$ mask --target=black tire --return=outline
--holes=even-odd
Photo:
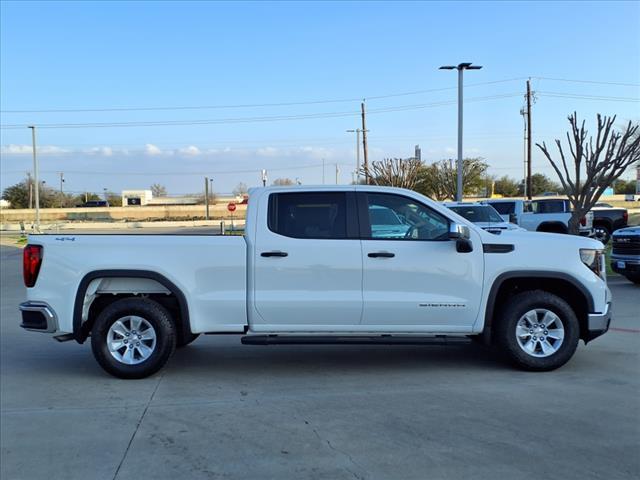
[[[558,368],[566,363],[574,354],[578,344],[580,334],[579,323],[573,310],[565,300],[551,293],[539,290],[521,292],[509,299],[501,310],[496,327],[496,339],[499,347],[511,362],[520,368],[531,371],[548,371]],[[537,310],[541,316],[545,310],[555,315],[561,323],[564,330],[564,338],[555,351],[547,356],[535,356],[543,354],[541,344],[533,342],[535,353],[527,353],[516,335],[516,329],[523,316],[533,310]],[[548,336],[546,345],[550,345],[548,340],[553,337]],[[537,338],[534,336],[529,339]]]
[[[147,377],[159,371],[167,362],[175,350],[176,346],[176,337],[175,328],[171,317],[167,310],[156,302],[149,299],[131,297],[116,301],[109,305],[98,315],[93,326],[91,336],[91,344],[93,353],[96,360],[105,371],[116,377],[126,379],[138,379]],[[135,364],[126,364],[116,359],[109,349],[107,342],[110,328],[119,320],[129,316],[134,316],[142,318],[153,328],[155,335],[155,340],[152,351],[148,358]],[[123,349],[131,348],[131,343]]]
[[[176,346],[177,348],[181,348],[186,346],[190,344],[197,339],[200,335],[201,334],[197,334],[189,333],[185,335],[182,335],[179,334],[177,339]]]
[[[611,236],[611,233],[607,227],[601,225],[598,225],[594,226],[594,237],[595,239],[600,241],[605,245],[607,245],[610,240]]]

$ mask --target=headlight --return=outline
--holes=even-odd
[[[599,277],[606,281],[605,256],[603,250],[591,249],[580,249],[580,257],[582,262]]]

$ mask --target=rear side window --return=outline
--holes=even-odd
[[[515,202],[488,202],[499,214],[503,215],[507,215],[515,213]]]
[[[275,233],[288,237],[304,239],[347,239],[347,207],[346,194],[342,192],[307,192],[305,193],[282,193],[272,194],[269,199],[268,228]]]
[[[561,200],[553,200],[551,201],[540,201],[531,203],[533,212],[536,213],[565,213],[565,202]]]

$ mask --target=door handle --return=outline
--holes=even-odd
[[[368,257],[373,258],[391,258],[395,257],[395,254],[390,252],[373,252],[368,254]]]
[[[288,253],[280,251],[272,251],[268,252],[262,252],[261,255],[263,257],[287,257],[288,255]]]

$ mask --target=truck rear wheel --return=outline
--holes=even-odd
[[[503,309],[496,331],[498,343],[502,350],[515,365],[526,370],[537,371],[546,371],[555,369],[563,365],[573,356],[579,342],[579,324],[575,314],[569,304],[561,298],[545,291],[535,290],[518,294],[508,300]]]
[[[92,329],[91,344],[94,357],[104,370],[117,378],[132,379],[143,378],[154,374],[164,366],[176,349],[176,338],[175,329],[170,315],[165,308],[156,302],[145,298],[133,298],[129,297],[110,304],[98,315]]]

